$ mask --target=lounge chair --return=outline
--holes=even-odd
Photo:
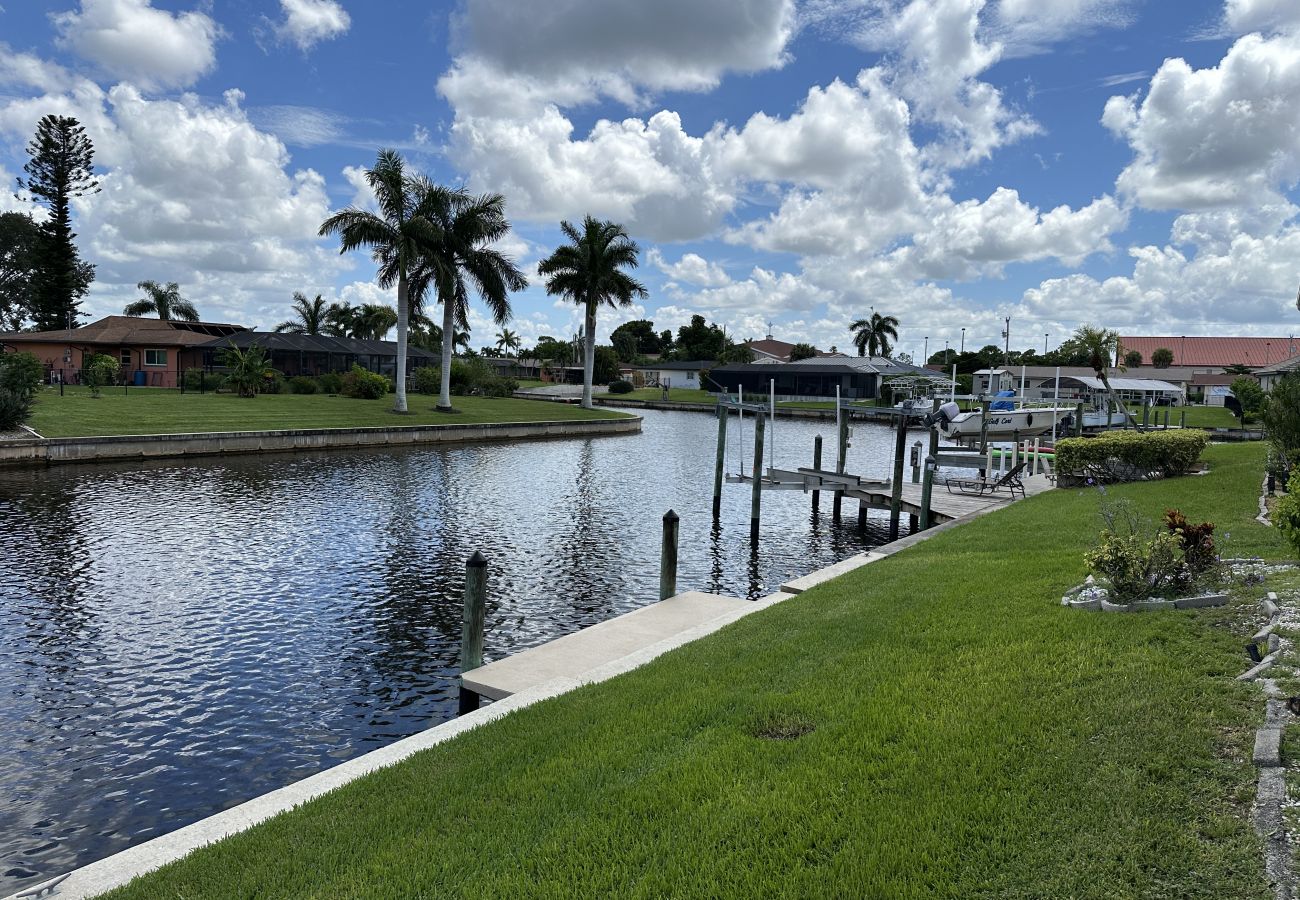
[[[992,494],[1004,489],[1008,491],[1014,499],[1018,491],[1021,497],[1026,497],[1025,488],[1020,475],[1027,465],[1027,461],[1022,460],[1000,477],[995,479],[987,478],[971,478],[967,479],[951,478],[946,481],[949,492],[953,492],[954,485],[962,493],[979,495]]]

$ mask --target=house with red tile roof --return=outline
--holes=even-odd
[[[1168,349],[1173,355],[1172,365],[1177,367],[1210,368],[1220,369],[1239,364],[1255,369],[1265,367],[1300,354],[1300,337],[1226,337],[1170,336],[1161,337],[1121,336],[1119,360],[1130,351],[1141,353],[1144,365],[1150,365],[1153,353],[1160,348]]]

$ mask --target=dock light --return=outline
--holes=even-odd
[[[1252,641],[1253,642],[1247,643],[1245,648],[1251,660],[1256,663],[1262,662],[1262,657],[1257,643]]]
[[[934,474],[937,470],[937,460],[935,456],[931,455],[927,455],[925,458],[924,465],[925,471]]]

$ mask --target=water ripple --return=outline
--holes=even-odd
[[[499,658],[646,604],[657,595],[660,517],[671,506],[682,516],[679,586],[752,597],[772,592],[781,581],[880,542],[884,529],[877,513],[865,533],[856,529],[856,510],[843,527],[810,515],[807,496],[794,492],[765,495],[761,551],[752,556],[748,542],[749,489],[728,486],[719,529],[709,521],[716,420],[704,415],[650,412],[640,436],[496,445],[237,458],[212,462],[85,466],[0,473],[0,721],[8,738],[0,749],[0,895],[95,860],[426,728],[454,714],[464,560],[477,549],[491,561],[486,657]],[[831,423],[781,421],[776,425],[777,466],[808,465],[816,431],[831,441]],[[860,474],[886,475],[892,440],[883,427],[857,426],[849,467]]]

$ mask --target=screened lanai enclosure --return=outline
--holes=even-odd
[[[396,372],[397,343],[392,341],[365,340],[322,335],[245,331],[217,339],[201,345],[204,370],[219,371],[223,368],[223,351],[232,346],[243,349],[256,345],[268,352],[271,367],[287,376],[305,375],[312,376],[349,371],[354,364],[370,371],[392,377]],[[407,356],[407,373],[422,367],[438,366],[441,355],[408,343]]]

